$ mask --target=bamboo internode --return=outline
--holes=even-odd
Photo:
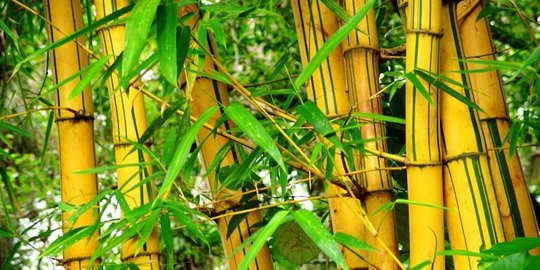
[[[116,164],[138,164],[150,161],[149,156],[141,151],[134,148],[133,143],[138,141],[147,128],[147,124],[143,96],[139,91],[139,87],[130,87],[129,91],[119,85],[120,79],[116,72],[109,77],[108,84],[112,116],[113,136]],[[136,208],[148,203],[153,195],[151,183],[143,181],[151,175],[152,171],[151,166],[133,166],[117,168],[118,186],[123,193],[130,208]],[[155,228],[151,235],[143,246],[141,250],[136,250],[139,242],[138,238],[129,239],[122,245],[122,260],[134,263],[141,269],[159,269],[159,260],[160,254],[157,230]],[[124,49],[125,43],[124,24],[113,27],[101,29],[100,34],[103,52],[108,55],[118,56]],[[100,19],[117,10],[128,5],[128,1],[118,0],[116,1],[96,1],[96,18]],[[115,60],[114,56],[108,64],[113,64]]]
[[[95,174],[76,174],[77,171],[95,168],[94,134],[93,123],[93,106],[91,92],[88,87],[80,94],[72,98],[68,98],[72,91],[82,78],[80,77],[67,82],[56,91],[55,98],[58,107],[68,108],[71,110],[55,110],[55,117],[58,128],[61,181],[61,193],[63,202],[76,206],[84,205],[91,201],[97,194],[97,180]],[[81,4],[78,0],[61,0],[53,1],[45,0],[46,17],[58,28],[49,25],[48,32],[50,43],[54,42],[74,32],[83,27]],[[53,80],[55,84],[61,83],[75,73],[88,66],[88,54],[74,42],[70,42],[51,51]],[[85,237],[64,250],[62,265],[65,269],[87,269],[89,260],[99,244],[97,231],[89,237]],[[74,221],[69,221],[73,213],[67,212],[62,213],[62,224],[64,232],[83,227],[92,226],[99,222],[98,210],[97,206],[89,209]],[[84,38],[78,38],[77,42],[84,43]]]

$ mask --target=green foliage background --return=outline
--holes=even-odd
[[[47,43],[46,28],[41,1],[20,2],[9,0],[0,2],[0,165],[2,210],[0,214],[1,260],[4,268],[47,268],[57,263],[62,248],[50,244],[60,236],[60,213],[70,206],[60,204],[58,145],[52,110],[46,108],[53,105],[50,60],[42,49]],[[228,0],[199,3],[202,11],[209,15],[205,25],[213,33],[219,48],[220,60],[230,73],[255,96],[263,98],[278,107],[294,112],[297,106],[306,101],[305,92],[293,88],[293,82],[301,71],[300,59],[290,1],[284,0]],[[511,140],[521,154],[523,164],[534,196],[540,196],[540,171],[533,165],[537,157],[540,134],[539,104],[540,84],[539,72],[540,3],[534,0],[512,1],[487,1],[484,14],[489,18],[500,62],[494,66],[501,71],[513,124]],[[206,218],[201,206],[209,201],[208,192],[202,180],[204,173],[192,156],[182,173],[175,181],[183,192],[174,191],[165,204],[183,206],[187,214],[197,221],[195,231],[182,228],[179,219],[172,219],[173,248],[163,252],[174,256],[168,263],[178,269],[206,269],[223,267],[225,260],[216,226]],[[375,7],[383,58],[380,63],[380,80],[386,115],[404,118],[404,31],[394,1],[378,0]],[[103,230],[120,223],[117,202],[108,94],[102,72],[91,82],[95,106],[95,132],[99,183],[101,192],[105,194],[101,203],[103,215]],[[324,190],[324,183],[301,184],[289,189],[283,197],[276,187],[280,181],[274,160],[265,151],[255,150],[261,155],[239,176],[244,181],[232,184],[238,187],[272,187],[259,195],[258,205],[269,206],[289,201],[302,192],[308,196],[321,195]],[[189,125],[178,117],[172,117],[154,131],[152,151],[166,164],[171,155],[167,146],[189,131]],[[152,62],[144,67],[143,80],[147,89],[158,96],[167,96],[170,89],[160,72],[159,64]],[[315,132],[302,130],[300,121],[285,130],[309,155],[316,151]],[[404,125],[396,123],[387,123],[387,134],[391,153],[404,153]],[[402,260],[407,261],[406,216],[403,206],[397,206]],[[302,204],[293,204],[282,207],[270,207],[265,212],[265,222],[271,222],[283,212],[300,208]],[[157,50],[156,29],[153,25],[140,60],[148,58]],[[306,206],[325,221],[328,214],[326,200],[315,200]],[[396,198],[406,198],[405,171],[398,171],[392,174],[397,184]],[[94,28],[85,34],[89,46],[96,54],[93,63],[100,58],[99,39]],[[277,142],[284,144],[284,139],[267,120],[247,106]],[[118,246],[104,251],[104,264],[120,266]],[[147,100],[148,119],[157,121],[161,116],[161,104]],[[288,168],[286,179],[288,183],[308,177],[305,172]],[[185,102],[184,91],[177,89],[172,92],[169,102],[181,106]],[[85,23],[89,24],[95,21],[93,5],[84,0]],[[249,103],[230,86],[232,99],[245,105]],[[326,264],[324,256],[320,255],[310,265],[323,268]],[[532,59],[531,68],[516,74],[517,67]],[[157,168],[156,185],[161,185],[166,172]],[[386,49],[395,49],[398,53],[385,55]],[[288,264],[277,261],[277,266],[286,268]],[[37,257],[44,252],[51,252],[46,257]],[[141,216],[141,222],[151,222]],[[290,125],[283,120],[280,125]]]

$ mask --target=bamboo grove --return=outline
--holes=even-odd
[[[513,0],[504,9],[478,0],[401,0],[389,2],[372,0],[306,0],[272,1],[247,7],[239,1],[107,0],[47,0],[35,5],[9,0],[4,5],[14,12],[26,12],[44,24],[49,42],[30,53],[18,57],[9,80],[46,54],[52,81],[45,84],[23,113],[0,114],[0,139],[8,144],[5,134],[32,135],[9,121],[41,111],[51,112],[44,141],[50,137],[54,115],[58,144],[61,203],[57,203],[61,236],[39,250],[38,259],[58,257],[56,264],[68,269],[295,269],[306,263],[324,269],[509,269],[507,261],[519,262],[521,269],[532,269],[540,263],[537,217],[516,147],[520,132],[510,113],[504,88],[509,81],[531,79],[530,92],[540,92],[538,34],[525,26],[532,41],[522,51],[532,52],[524,63],[499,62],[488,16],[510,9],[526,24],[527,19]],[[20,212],[6,168],[0,171],[7,196],[1,196],[6,226],[1,222],[1,237],[23,239],[12,219]],[[272,70],[262,70],[244,78],[242,61],[258,58],[273,41],[284,54],[272,64]],[[13,31],[12,20],[1,18],[2,44],[18,53],[24,51]],[[391,5],[402,31],[384,31],[387,7]],[[262,36],[256,32],[274,33],[281,24],[289,28],[291,43],[281,42],[283,34]],[[237,52],[250,34],[261,44],[246,45],[256,56]],[[106,118],[107,143],[99,139],[98,114]],[[503,81],[501,74],[505,68],[513,70],[513,78]],[[391,36],[399,41],[397,47],[383,47]],[[4,267],[16,258],[16,244]],[[112,175],[113,185],[103,182],[104,175]],[[198,254],[190,253],[193,246],[201,247]],[[534,129],[537,122],[521,121]],[[238,26],[230,22],[244,18]]]

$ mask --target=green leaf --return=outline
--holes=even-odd
[[[194,218],[189,217],[186,213],[190,210],[186,207],[175,202],[171,201],[166,201],[165,206],[171,213],[171,214],[175,216],[177,220],[180,224],[184,225],[188,232],[189,232],[198,238],[206,244],[209,245],[209,242],[205,235],[200,230],[198,225],[194,222]]]
[[[531,260],[531,256],[530,256],[525,252],[521,252],[506,256],[495,261],[488,266],[485,270],[506,270],[510,269],[515,270],[529,270],[538,269],[539,265],[534,265],[532,269],[529,266]]]
[[[42,166],[44,165],[45,155],[47,152],[48,146],[52,128],[54,121],[54,112],[52,111],[48,113],[50,114],[49,115],[46,128],[44,140],[43,138],[43,146],[40,158],[40,165]]]
[[[32,138],[32,135],[28,132],[18,127],[11,125],[6,122],[2,121],[0,121],[0,130],[3,129],[16,133],[25,137]]]
[[[245,256],[238,267],[238,270],[247,270],[262,248],[266,243],[267,239],[273,235],[273,234],[288,214],[290,211],[280,211],[273,215],[268,224],[258,230],[257,236],[250,247]]]
[[[106,65],[108,61],[111,57],[111,55],[108,55],[103,57],[88,67],[88,73],[84,76],[82,78],[73,89],[69,95],[67,100],[70,100],[74,98],[83,92],[94,78],[95,78],[97,73]]]
[[[400,124],[405,124],[405,119],[397,117],[392,116],[388,116],[380,114],[376,114],[359,112],[356,112],[351,115],[354,117],[369,118],[374,120],[388,122]]]
[[[413,72],[428,82],[456,99],[471,108],[475,109],[479,111],[484,112],[479,106],[470,99],[452,88],[437,78],[421,70],[416,69]]]
[[[415,73],[411,72],[409,72],[404,75],[413,85],[427,101],[429,104],[433,104],[433,102],[430,95],[429,94],[428,90],[425,87],[420,81],[417,77]]]
[[[12,238],[16,235],[13,232],[6,229],[0,227],[0,237],[3,237]]]
[[[512,80],[520,73],[526,68],[533,64],[533,63],[537,63],[540,58],[540,45],[536,47],[536,48],[527,59],[520,67],[513,76],[508,80]]]
[[[189,48],[191,40],[191,29],[187,26],[185,26],[180,29],[177,30],[177,49],[176,47],[177,53],[176,52],[177,58],[177,77],[178,77],[183,69],[185,60],[186,60],[189,50]]]
[[[322,63],[339,44],[347,37],[349,33],[357,27],[360,22],[367,14],[368,10],[372,8],[376,1],[374,0],[368,0],[365,4],[360,11],[359,11],[353,16],[338,30],[324,43],[314,56],[304,68],[304,69],[295,81],[294,85],[296,89],[300,89],[302,86],[311,76],[319,67]]]
[[[522,252],[526,252],[532,249],[540,247],[540,238],[534,237],[527,238],[516,238],[509,242],[504,242],[496,244],[489,249],[484,251],[484,253],[491,254],[495,256],[506,256],[515,253]]]
[[[312,212],[302,209],[295,211],[291,213],[294,219],[312,240],[316,243],[318,247],[340,267],[346,270],[348,269],[347,264],[340,250],[336,241],[332,236],[328,230],[321,222]]]
[[[18,41],[16,36],[11,30],[5,23],[1,18],[0,20],[0,29],[2,29],[5,34],[12,39],[14,45],[17,50],[19,50],[19,48]]]
[[[166,262],[166,269],[169,270],[173,270],[174,268],[173,264],[174,260],[174,254],[173,237],[170,220],[169,215],[168,213],[164,213],[161,217],[160,219],[161,229],[161,236],[164,244],[167,257]]]
[[[234,102],[229,106],[224,108],[226,115],[251,139],[258,145],[262,148],[274,159],[283,170],[286,171],[285,165],[278,148],[275,144],[272,138],[265,129],[253,115],[238,102]]]
[[[334,0],[321,0],[322,3],[329,9],[338,17],[343,21],[347,21],[352,17],[346,12],[348,11],[344,10],[342,6]]]
[[[151,235],[154,230],[156,225],[159,218],[160,213],[161,209],[160,208],[156,208],[151,210],[152,211],[149,216],[146,220],[140,222],[144,223],[144,225],[140,233],[140,237],[138,241],[138,243],[136,247],[136,253],[138,253],[145,244]]]
[[[500,12],[514,12],[514,9],[510,8],[501,7],[493,6],[485,6],[479,13],[477,16],[476,21],[478,21],[488,16],[490,16]]]
[[[318,108],[316,104],[311,101],[306,101],[305,103],[297,107],[298,112],[306,119],[308,123],[312,125],[317,132],[321,134],[329,140],[340,149],[343,149],[343,146],[340,141],[336,133],[331,124],[327,118],[322,111]]]
[[[174,86],[177,86],[178,77],[177,68],[177,40],[176,36],[177,22],[177,16],[178,8],[176,4],[163,4],[158,7],[157,14],[157,39],[158,51],[160,62],[160,67],[162,74],[169,83]]]
[[[217,110],[217,107],[211,107],[204,112],[199,118],[187,131],[180,140],[174,151],[167,173],[162,186],[156,198],[160,198],[169,192],[176,178],[184,166],[192,144],[193,144],[198,133],[203,126],[205,122],[207,122]]]
[[[94,232],[94,226],[89,226],[87,227],[82,227],[71,230],[65,233],[60,237],[52,243],[40,254],[39,253],[38,259],[40,259],[52,255],[57,254],[76,243],[84,238],[92,236]]]
[[[357,238],[351,235],[344,233],[338,232],[334,234],[334,239],[338,242],[348,247],[361,249],[375,252],[379,252],[377,248],[374,247],[368,243]]]
[[[126,23],[126,36],[125,34],[126,46],[123,53],[122,74],[121,78],[126,78],[127,76],[136,65],[147,40],[148,35],[150,31],[152,23],[156,15],[156,11],[161,0],[138,0],[136,3]]]

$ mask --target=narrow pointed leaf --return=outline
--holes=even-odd
[[[294,219],[306,233],[317,245],[324,253],[328,256],[340,267],[346,270],[348,267],[343,255],[340,250],[336,241],[333,237],[328,230],[312,212],[302,209],[291,213]]]
[[[318,108],[316,104],[311,101],[306,101],[305,103],[297,107],[298,112],[306,119],[308,123],[312,125],[317,132],[321,134],[327,138],[335,145],[339,148],[343,150],[343,146],[340,141],[336,133],[331,124],[327,118],[322,111]]]
[[[428,103],[433,104],[433,102],[430,95],[429,94],[428,90],[425,87],[420,81],[414,73],[410,72],[408,73],[406,73],[405,76],[414,86],[428,102]]]
[[[82,78],[77,84],[71,92],[68,98],[68,100],[70,100],[74,98],[83,92],[94,78],[95,78],[97,73],[107,64],[111,56],[112,55],[108,55],[103,57],[96,62],[92,64],[88,67],[88,73],[84,76]]]
[[[239,265],[238,270],[247,270],[259,252],[266,243],[267,239],[273,235],[273,234],[285,218],[288,215],[289,211],[280,211],[274,215],[267,225],[260,229],[258,235],[253,242],[245,256]]]
[[[348,247],[357,248],[375,252],[379,252],[376,248],[372,246],[368,243],[357,238],[351,235],[344,233],[338,232],[334,234],[334,239],[338,242]]]
[[[235,102],[229,106],[224,108],[226,115],[251,139],[258,145],[262,148],[274,159],[283,170],[286,171],[285,165],[278,148],[275,144],[272,138],[265,129],[252,114],[239,103]]]
[[[163,4],[158,7],[157,13],[157,42],[161,73],[170,84],[177,87],[177,41],[176,37],[177,21],[177,5],[173,4]]]
[[[123,56],[122,77],[125,78],[136,65],[137,62],[145,45],[153,21],[156,15],[156,11],[161,0],[138,0],[136,3],[126,23],[126,45]]]
[[[203,126],[217,110],[217,107],[211,107],[202,114],[199,118],[187,131],[183,136],[177,146],[172,157],[167,173],[162,186],[159,191],[158,195],[155,197],[160,198],[168,193],[174,181],[184,166],[188,155],[192,145],[196,138],[198,133]]]

